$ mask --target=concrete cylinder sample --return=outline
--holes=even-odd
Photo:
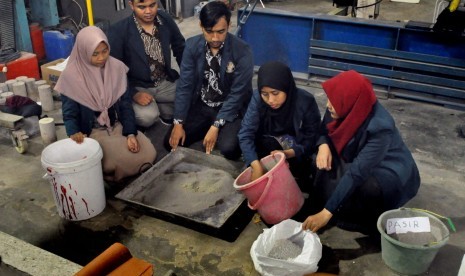
[[[16,77],[16,80],[19,81],[23,81],[23,82],[29,77],[25,76],[20,76]]]
[[[58,140],[57,139],[57,138],[54,120],[55,119],[47,117],[49,118],[43,118],[39,120],[39,127],[41,135],[41,136],[44,146],[46,146]]]
[[[5,83],[0,83],[0,94],[1,92],[5,92],[9,91],[8,89],[8,85]]]
[[[51,91],[50,85],[42,85],[38,87],[39,95],[40,100],[43,112],[44,111],[50,111],[54,110],[54,106],[53,97]]]
[[[35,83],[35,78],[28,78],[24,80],[26,87],[26,89],[28,97],[35,101],[39,100],[38,99],[38,91],[36,90]]]
[[[42,85],[46,85],[48,83],[44,80],[38,80],[37,81],[36,80],[34,84],[35,88],[36,92],[37,90],[37,95],[38,93],[38,87]]]
[[[6,91],[8,92],[1,92],[0,95],[0,105],[5,105],[8,98],[12,97],[14,96],[13,92],[12,92]]]
[[[17,82],[12,84],[13,88],[12,92],[16,95],[19,96],[28,97],[25,83],[22,81],[17,81]]]
[[[5,82],[8,86],[8,91],[13,91],[13,84],[17,82],[17,80],[15,79],[10,79],[12,80],[8,80]]]

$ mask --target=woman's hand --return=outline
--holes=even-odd
[[[134,102],[135,102],[140,105],[145,106],[149,104],[154,101],[154,100],[153,96],[146,92],[138,91],[140,92],[135,93],[133,97]]]
[[[316,159],[316,165],[318,169],[323,170],[327,170],[327,171],[331,170],[332,158],[331,150],[330,149],[328,145],[329,144],[321,144],[318,148],[318,153]]]
[[[83,132],[79,132],[77,133],[76,133],[70,136],[71,139],[77,143],[80,144],[84,141],[84,138],[88,136],[82,133]]]
[[[212,150],[213,150],[217,140],[219,131],[219,128],[214,126],[211,126],[209,130],[205,136],[203,142],[203,144],[206,150],[206,154],[210,154]]]
[[[272,155],[276,154],[277,152],[281,152],[285,154],[286,159],[287,159],[295,157],[295,151],[292,149],[288,149],[286,150],[275,150],[270,153]]]
[[[129,151],[133,152],[131,153],[135,153],[139,152],[140,149],[139,144],[135,135],[129,135],[127,139],[127,143]]]
[[[263,168],[261,164],[258,160],[254,160],[251,164],[252,173],[251,176],[251,180],[249,181],[253,181],[257,179],[266,173],[265,169]]]
[[[333,215],[327,209],[323,209],[323,210],[316,214],[308,217],[302,224],[302,229],[305,230],[309,230],[313,232],[316,232],[321,228],[327,225],[327,224]]]
[[[170,136],[169,143],[172,149],[172,151],[176,150],[177,147],[180,141],[181,141],[181,145],[184,145],[185,137],[185,132],[183,128],[182,124],[174,124],[172,131]]]

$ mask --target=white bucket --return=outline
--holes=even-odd
[[[96,140],[89,138],[85,138],[83,143],[79,144],[68,138],[53,143],[49,145],[42,151],[41,160],[43,168],[47,171],[45,176],[50,180],[52,191],[60,217],[68,220],[77,221],[88,219],[97,215],[103,211],[106,205],[101,160],[103,156],[102,150],[99,144]]]

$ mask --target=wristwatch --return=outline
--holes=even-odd
[[[213,126],[218,127],[216,128],[220,128],[224,126],[225,124],[225,120],[223,119],[217,119],[219,120],[215,120],[213,124]]]

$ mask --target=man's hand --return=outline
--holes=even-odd
[[[154,101],[154,100],[153,96],[146,92],[140,91],[133,96],[133,101],[140,105],[145,106],[149,104]]]
[[[257,179],[266,173],[266,171],[261,164],[259,160],[254,160],[251,164],[252,173],[251,176],[251,180],[249,181],[253,181]]]
[[[137,140],[137,137],[133,135],[129,135],[127,139],[127,143],[129,151],[133,152],[131,153],[135,153],[139,152],[140,149],[139,144]]]
[[[170,136],[169,143],[172,149],[172,151],[176,150],[177,147],[181,139],[181,145],[184,145],[185,137],[185,132],[182,124],[174,124],[172,131]]]
[[[82,133],[83,132],[79,132],[77,133],[76,133],[70,136],[71,139],[77,143],[80,144],[84,141],[84,138],[88,136]]]
[[[212,150],[213,150],[217,140],[219,131],[219,128],[214,126],[211,126],[204,139],[203,144],[206,149],[206,154],[210,154]]]
[[[327,225],[327,224],[333,215],[327,209],[323,209],[323,210],[316,214],[308,217],[302,224],[302,229],[305,230],[309,230],[313,232],[316,232],[321,228]]]
[[[318,153],[316,159],[316,165],[318,169],[323,170],[327,170],[327,171],[331,170],[332,156],[329,146],[326,144],[321,144],[318,149]]]

